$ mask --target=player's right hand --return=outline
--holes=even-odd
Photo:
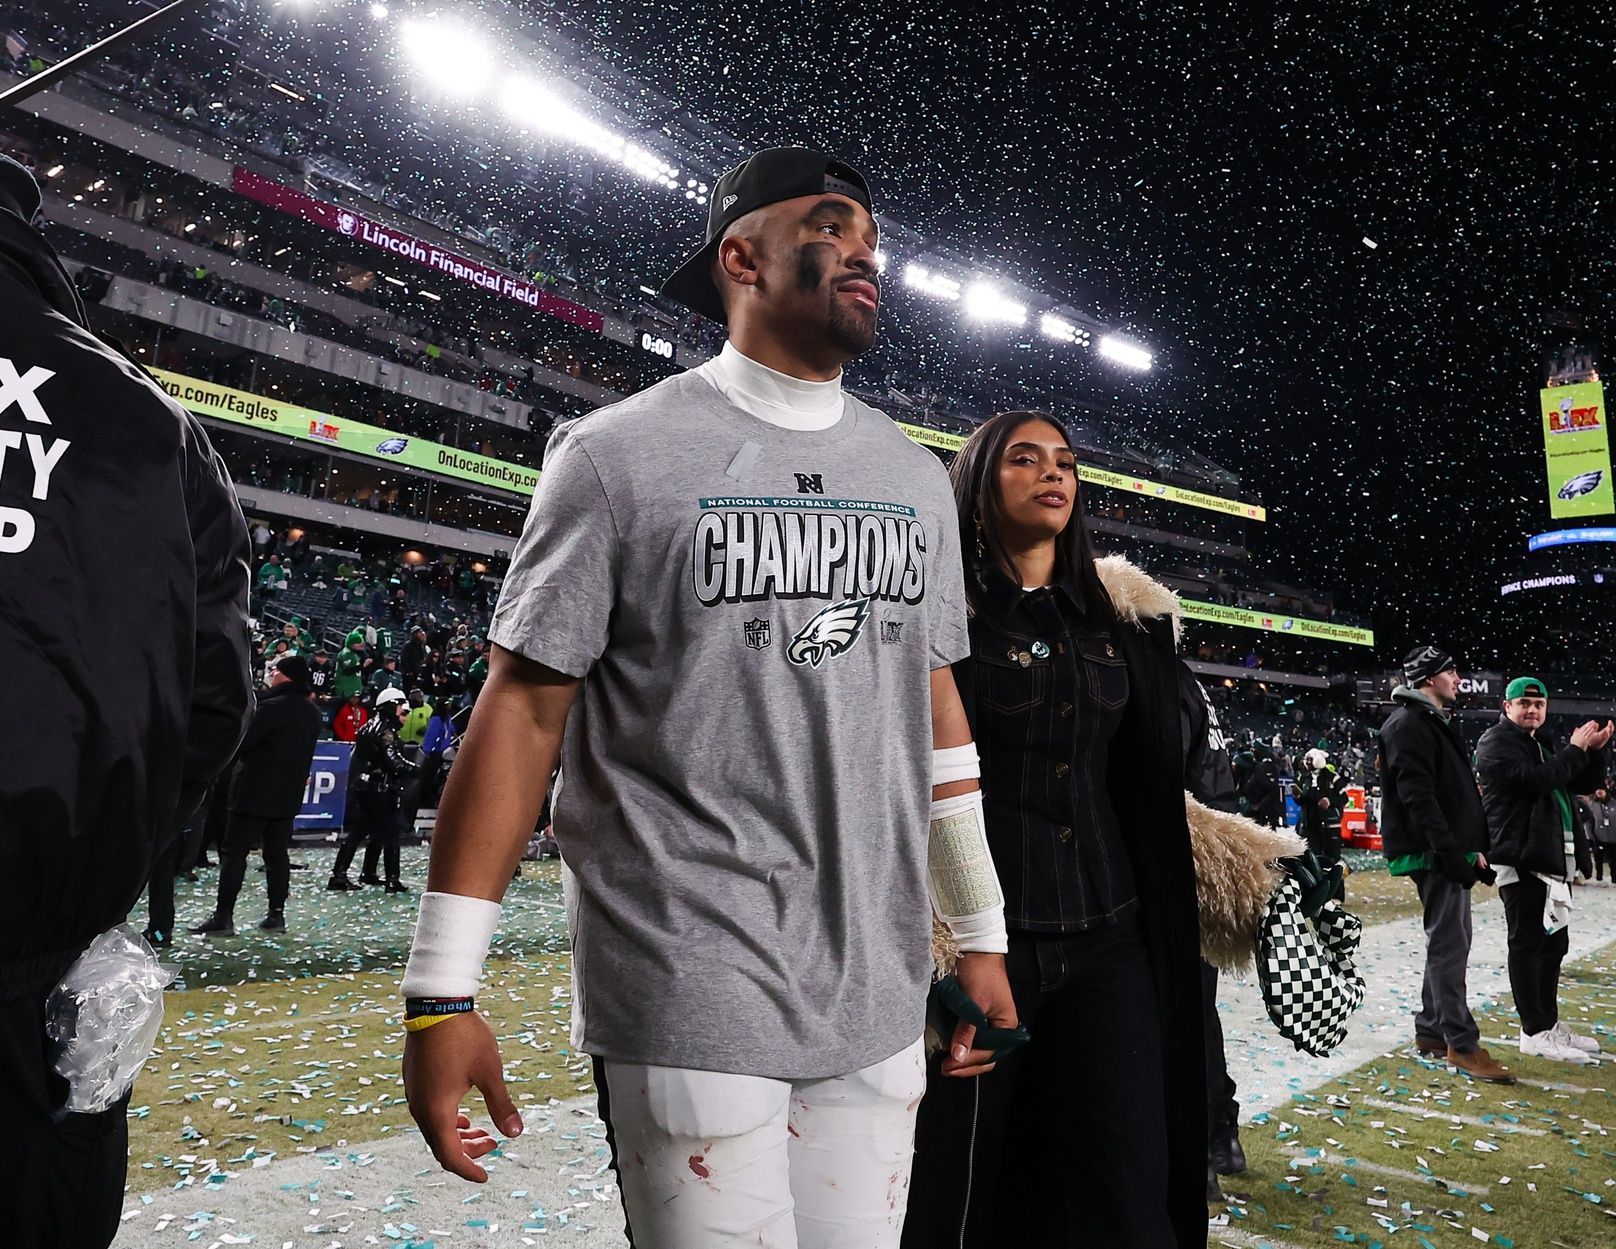
[[[403,1061],[403,1076],[408,1107],[435,1158],[444,1169],[476,1183],[487,1182],[487,1173],[475,1160],[493,1149],[486,1131],[474,1128],[459,1107],[464,1096],[473,1086],[480,1091],[495,1126],[507,1137],[519,1136],[524,1125],[503,1080],[502,1062],[492,1030],[481,1013],[473,1011],[420,1031],[407,1033]]]

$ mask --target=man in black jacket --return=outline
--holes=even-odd
[[[1252,746],[1251,764],[1244,777],[1239,779],[1239,796],[1245,802],[1243,813],[1265,826],[1277,828],[1283,825],[1284,805],[1275,763],[1270,748],[1259,741]]]
[[[126,1095],[98,1114],[63,1113],[69,1086],[53,1068],[45,1018],[48,993],[97,936],[123,921],[143,892],[153,860],[181,830],[240,739],[252,704],[246,615],[249,540],[229,477],[200,425],[130,361],[94,337],[70,279],[48,242],[30,224],[40,205],[39,189],[23,166],[0,156],[0,446],[9,449],[0,462],[0,654],[6,658],[8,705],[27,715],[27,731],[12,733],[0,755],[0,1116],[7,1125],[0,1160],[8,1191],[6,1242],[29,1249],[91,1249],[108,1244],[116,1231],[126,1165]]]
[[[1611,794],[1611,783],[1608,779],[1590,796],[1578,799],[1586,818],[1586,825],[1595,871],[1594,879],[1603,882],[1604,868],[1608,863],[1611,869],[1612,884],[1616,886],[1616,795]]]
[[[1315,747],[1305,753],[1291,790],[1300,810],[1300,832],[1320,864],[1327,869],[1340,862],[1342,857],[1341,817],[1347,804],[1346,785],[1324,749]]]
[[[1574,1034],[1559,1018],[1557,999],[1561,963],[1568,948],[1573,877],[1591,875],[1591,858],[1573,809],[1573,795],[1594,791],[1605,778],[1604,748],[1616,730],[1616,724],[1587,721],[1573,733],[1567,746],[1557,749],[1544,727],[1548,711],[1547,685],[1534,677],[1519,677],[1508,683],[1501,719],[1480,738],[1475,759],[1489,831],[1490,856],[1496,868],[1509,931],[1509,978],[1521,1021],[1521,1053],[1582,1065],[1600,1048],[1594,1040]]]
[[[1383,794],[1381,830],[1389,873],[1413,878],[1422,904],[1427,950],[1420,1009],[1414,1019],[1415,1045],[1421,1054],[1441,1058],[1475,1078],[1510,1084],[1515,1078],[1480,1045],[1480,1032],[1467,1003],[1467,969],[1472,940],[1471,888],[1479,880],[1490,884],[1494,876],[1487,863],[1487,824],[1464,744],[1451,719],[1461,680],[1454,659],[1438,647],[1426,645],[1409,652],[1403,663],[1404,683],[1392,691],[1396,706],[1382,726]]]
[[[212,915],[189,931],[209,937],[234,934],[233,910],[244,876],[247,856],[254,847],[262,846],[268,889],[268,914],[258,927],[266,932],[284,932],[284,909],[289,890],[290,868],[289,851],[294,819],[302,807],[310,767],[321,729],[321,717],[311,697],[309,665],[301,656],[289,655],[277,661],[240,749],[231,797],[231,815],[221,855],[216,904]]]

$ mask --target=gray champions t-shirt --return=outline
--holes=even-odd
[[[839,1075],[887,1058],[920,1036],[931,961],[925,876],[932,748],[929,673],[969,653],[954,501],[943,467],[882,414],[849,396],[838,424],[813,433],[776,428],[733,407],[707,381],[686,373],[557,430],[489,632],[493,642],[584,681],[565,738],[554,828],[575,878],[574,977],[580,1048],[609,1060],[787,1078]]]

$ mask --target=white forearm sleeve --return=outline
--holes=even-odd
[[[1008,946],[1002,893],[986,838],[982,794],[977,790],[931,802],[928,854],[928,889],[934,912],[948,926],[963,953],[1006,953]],[[973,745],[934,751],[933,785],[973,779],[980,774]]]
[[[474,996],[501,911],[500,904],[485,899],[438,892],[423,893],[412,946],[400,989],[402,997],[465,997]]]

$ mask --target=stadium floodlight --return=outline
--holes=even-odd
[[[966,316],[972,320],[1019,325],[1026,323],[1027,308],[1004,295],[991,282],[980,281],[975,283],[966,291],[964,309]]]
[[[1072,323],[1053,313],[1044,313],[1041,319],[1040,325],[1041,331],[1045,336],[1069,343],[1077,341],[1077,327]]]
[[[464,26],[433,20],[416,20],[404,23],[401,32],[401,45],[407,57],[422,77],[447,94],[469,96],[479,93],[491,77],[494,66],[494,56],[488,43],[474,31]]]
[[[1041,316],[1040,327],[1041,331],[1045,336],[1063,342],[1083,346],[1089,345],[1091,331],[1085,327],[1078,325],[1055,313],[1046,313]]]
[[[955,302],[961,298],[961,288],[958,282],[939,274],[934,274],[924,267],[911,262],[905,266],[903,278],[905,285],[924,294]]]
[[[1098,350],[1101,355],[1127,367],[1143,371],[1152,368],[1153,354],[1145,349],[1121,340],[1113,335],[1107,335],[1099,341]]]
[[[619,164],[638,177],[676,192],[680,190],[679,169],[642,145],[630,141],[581,114],[543,84],[531,78],[515,77],[504,82],[500,100],[501,109],[520,127],[586,148],[614,163]],[[705,198],[693,190],[686,196],[704,204]]]

